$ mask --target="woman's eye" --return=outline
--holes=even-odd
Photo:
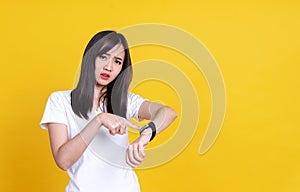
[[[119,65],[123,64],[120,62],[122,61],[117,60],[114,62]]]
[[[104,55],[100,55],[102,56],[99,56],[101,60],[106,60],[108,58]]]

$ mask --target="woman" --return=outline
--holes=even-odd
[[[113,192],[136,192],[140,190],[137,178],[132,168],[136,167],[143,162],[145,157],[144,148],[153,138],[171,124],[177,116],[176,112],[172,109],[166,106],[146,100],[139,96],[132,93],[128,93],[128,89],[132,76],[132,66],[127,42],[123,35],[112,31],[103,31],[96,34],[90,41],[85,49],[82,61],[80,78],[76,88],[74,90],[62,91],[58,91],[51,94],[47,102],[44,114],[41,123],[41,127],[48,130],[53,157],[57,165],[62,169],[67,171],[70,177],[70,181],[66,188],[67,192],[75,192],[79,191],[94,192],[106,191]],[[128,143],[128,127],[140,130],[140,136],[131,144]],[[129,122],[129,118],[135,118],[139,120],[146,119],[151,121],[141,128]]]

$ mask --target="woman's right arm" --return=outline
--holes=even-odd
[[[67,126],[63,124],[59,123],[47,123],[50,141],[51,148],[53,156],[58,167],[64,170],[69,169],[81,156],[93,139],[102,125],[109,129],[110,134],[114,135],[117,134],[126,134],[126,127],[130,127],[138,129],[138,127],[132,124],[127,120],[121,117],[112,114],[106,113],[101,113],[94,118],[88,123],[84,129],[74,137],[68,141],[68,135]]]

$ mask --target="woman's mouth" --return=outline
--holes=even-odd
[[[109,79],[110,75],[106,73],[101,73],[100,76],[101,79],[105,80]]]

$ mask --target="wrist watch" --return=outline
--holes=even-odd
[[[145,125],[141,128],[139,132],[140,132],[140,134],[146,129],[151,128],[152,132],[152,135],[149,141],[152,141],[153,139],[156,135],[156,127],[154,123],[153,122],[149,122],[149,123]]]

